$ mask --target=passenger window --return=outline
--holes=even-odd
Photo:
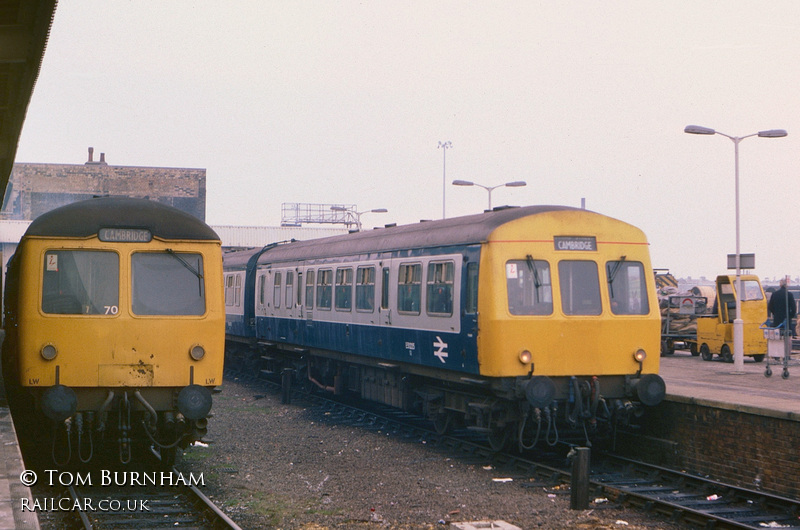
[[[398,287],[398,312],[420,315],[421,293],[421,264],[401,264],[399,268]]]
[[[45,252],[45,259],[42,283],[42,312],[52,314],[116,315],[119,310],[119,257],[115,252],[101,251],[83,251],[54,250]]]
[[[281,290],[282,276],[281,272],[277,272],[274,274],[273,295],[273,306],[276,308],[280,308],[281,302]]]
[[[606,270],[610,303],[612,313],[619,315],[644,315],[649,313],[649,307],[645,274],[643,265],[639,262],[617,261],[609,261],[606,265]]]
[[[428,314],[442,316],[451,316],[453,312],[453,294],[454,272],[454,264],[451,260],[446,262],[432,262],[428,263],[427,284],[426,308]]]
[[[367,312],[373,312],[374,308],[375,286],[375,267],[360,267],[357,269],[356,288],[356,303],[358,311]]]
[[[303,279],[303,273],[300,271],[298,271],[297,276],[297,287],[298,285],[296,304],[299,307],[303,306],[302,305]]]
[[[353,268],[337,268],[336,274],[335,306],[338,311],[350,311],[352,306]]]
[[[286,289],[285,304],[287,309],[291,309],[293,300],[294,274],[292,271],[287,271],[286,276]]]
[[[226,277],[225,294],[225,302],[226,306],[234,306],[234,276],[235,275],[231,274]]]
[[[591,261],[581,261],[563,260],[558,264],[560,292],[563,312],[567,315],[600,315],[602,308],[601,303],[598,271],[596,263]]]
[[[390,269],[387,267],[382,268],[381,293],[381,309],[385,310],[389,310],[389,281]]]
[[[133,313],[137,315],[201,315],[205,313],[205,299],[203,257],[197,253],[180,253],[168,251],[164,252],[137,252],[131,256],[131,290],[132,298],[131,305]],[[237,304],[240,300],[241,276],[237,276]]]
[[[314,277],[315,275],[314,270],[308,270],[306,276],[305,303],[305,305],[309,310],[314,308]]]
[[[470,314],[476,314],[478,309],[478,270],[477,263],[468,263],[466,269],[466,290],[465,313]]]
[[[332,294],[332,277],[333,271],[330,269],[325,269],[323,270],[319,270],[317,276],[317,290],[316,294],[317,304],[317,308],[323,310],[331,310]]]
[[[513,315],[551,315],[553,311],[552,285],[549,262],[542,260],[535,260],[529,256],[524,260],[511,260],[506,263],[505,270],[509,313]]]
[[[241,306],[241,299],[242,279],[241,275],[237,274],[235,278],[234,299],[234,306],[239,307]]]
[[[266,279],[267,277],[263,274],[259,276],[259,305],[263,307],[265,304]]]

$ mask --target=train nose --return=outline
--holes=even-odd
[[[60,384],[49,388],[45,391],[42,397],[42,410],[46,417],[57,422],[62,422],[74,415],[77,409],[77,398],[75,392],[70,388]]]
[[[640,402],[647,406],[656,406],[664,400],[666,388],[664,380],[659,375],[653,374],[646,374],[637,381],[636,386],[636,392]]]

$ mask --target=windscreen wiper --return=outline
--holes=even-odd
[[[191,272],[198,278],[199,282],[199,295],[202,296],[202,288],[203,274],[200,272],[178,254],[171,249],[167,248],[166,250],[167,254],[171,256],[177,260],[187,269]]]
[[[526,262],[529,269],[533,275],[534,281],[534,292],[535,302],[539,303],[539,289],[541,286],[541,280],[540,282],[538,271],[536,267],[535,262],[532,255],[528,254],[526,257]]]
[[[621,256],[619,261],[616,262],[608,277],[609,290],[611,298],[614,298],[613,285],[614,280],[621,267],[623,263],[626,259],[625,255]]]

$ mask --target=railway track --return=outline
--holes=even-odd
[[[594,449],[591,456],[591,470],[589,474],[589,488],[596,501],[638,509],[663,517],[679,525],[697,528],[800,528],[800,501],[716,481],[709,477],[702,477],[629,459]],[[567,455],[569,444],[561,444],[546,451],[528,455],[493,450],[483,438],[465,429],[442,435],[435,432],[425,418],[390,408],[361,403],[356,405],[294,390],[292,397],[314,407],[325,421],[391,433],[395,436],[441,449],[473,464],[492,466],[509,478],[528,487],[550,487],[563,493],[565,484],[571,483],[571,463]],[[250,374],[236,373],[238,379],[263,389],[267,386],[280,393],[280,385]]]
[[[197,486],[203,482],[202,477],[187,475],[174,468],[162,472],[127,467],[123,470],[112,470],[88,469],[81,471],[60,472],[42,481],[51,483],[38,486],[34,489],[34,502],[43,528],[126,529],[164,529],[171,528],[240,530],[239,526],[234,522],[203,493]]]
[[[200,529],[239,529],[238,525],[231,520],[217,507],[194,485],[189,485],[178,488],[120,486],[111,488],[105,487],[91,487],[87,488],[70,486],[68,490],[71,501],[75,506],[90,506],[94,509],[87,511],[77,511],[82,527],[88,530],[108,528],[123,529],[193,528]],[[179,472],[174,467],[171,473],[176,477]]]

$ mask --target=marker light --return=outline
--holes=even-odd
[[[55,358],[57,354],[56,347],[51,344],[47,344],[42,347],[40,352],[41,356],[46,360],[51,360]]]
[[[524,350],[519,353],[519,361],[524,364],[529,364],[532,360],[532,354],[529,350]]]
[[[190,350],[190,356],[193,360],[198,361],[205,357],[205,351],[203,347],[199,345],[194,345]]]
[[[638,349],[634,354],[634,360],[638,363],[639,363],[643,362],[646,358],[647,357],[646,352],[642,349]]]

